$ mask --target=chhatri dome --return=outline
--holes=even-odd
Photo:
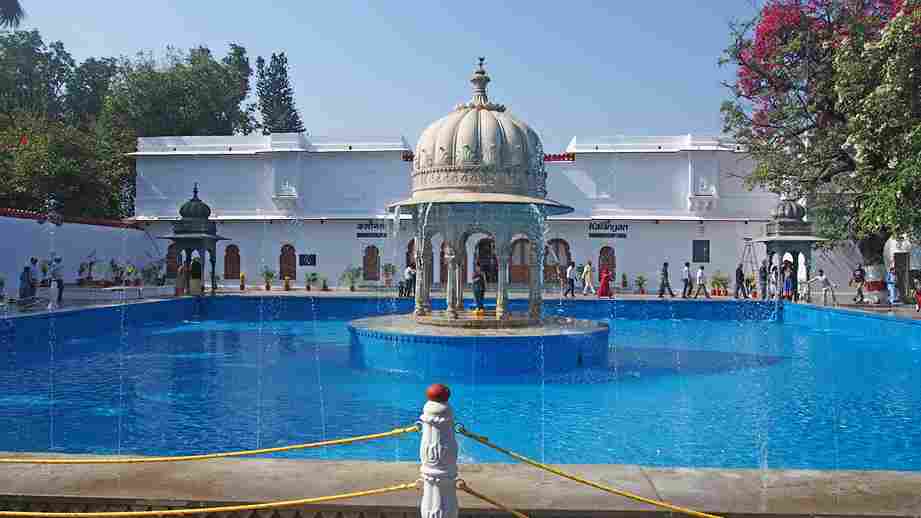
[[[543,279],[540,267],[545,250],[544,236],[546,216],[571,212],[572,208],[546,198],[546,177],[542,144],[536,132],[500,105],[489,101],[487,90],[490,79],[484,67],[483,57],[469,82],[473,85],[473,98],[430,125],[421,134],[413,159],[411,198],[389,206],[397,215],[395,221],[401,222],[400,215],[410,213],[412,222],[400,225],[411,227],[414,232],[417,270],[415,315],[418,321],[426,323],[444,317],[451,321],[463,320],[465,312],[463,294],[466,283],[466,243],[473,236],[486,234],[494,243],[496,261],[497,292],[495,318],[499,326],[537,323],[541,317]],[[509,266],[513,241],[525,238],[529,257],[528,266],[529,305],[527,315],[512,316],[508,309]],[[432,241],[435,236],[441,237],[446,279],[442,278],[447,310],[442,314],[432,311],[431,290],[433,280]],[[491,265],[474,265],[480,268],[491,268]]]
[[[474,94],[469,102],[457,105],[453,111],[429,125],[421,134],[415,150],[412,171],[412,198],[398,204],[402,206],[430,202],[529,203],[543,206],[555,215],[573,210],[546,198],[546,177],[541,139],[527,124],[514,116],[503,105],[490,102],[486,89],[491,80],[484,67],[485,58],[480,58],[478,66],[470,80]]]

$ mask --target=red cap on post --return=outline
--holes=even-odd
[[[426,396],[428,400],[442,403],[446,403],[450,397],[450,391],[448,387],[442,384],[435,383],[429,386],[426,390]]]

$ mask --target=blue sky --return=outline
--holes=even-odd
[[[162,51],[167,45],[183,48],[204,44],[221,56],[231,41],[244,45],[253,57],[283,50],[288,55],[297,104],[308,131],[313,134],[357,136],[404,135],[412,145],[424,127],[469,97],[468,79],[478,56],[485,55],[492,80],[490,98],[505,105],[542,135],[547,152],[561,152],[572,136],[713,134],[720,130],[719,104],[728,95],[719,82],[731,76],[732,70],[718,68],[717,60],[728,39],[728,21],[754,15],[753,0],[561,2],[520,1],[390,2],[312,1],[162,0],[141,3],[135,0],[86,0],[80,2],[21,0],[28,14],[22,29],[39,28],[46,41],[61,40],[78,61],[90,56],[133,54],[140,50]]]

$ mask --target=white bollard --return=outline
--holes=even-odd
[[[424,406],[420,420],[422,424],[422,437],[420,446],[421,476],[423,483],[423,494],[421,502],[421,518],[458,518],[458,509],[456,483],[458,471],[457,464],[458,448],[455,435],[453,411],[448,403],[450,391],[445,385],[435,384],[426,389],[427,402]]]

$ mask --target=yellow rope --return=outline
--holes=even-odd
[[[499,446],[489,441],[487,437],[467,431],[462,425],[456,425],[456,431],[461,434],[520,461],[564,478],[590,486],[603,491],[672,511],[700,518],[722,518],[716,515],[701,512],[673,505],[669,503],[648,498],[620,489],[604,485],[561,470],[534,460]]]
[[[386,432],[323,441],[311,443],[304,443],[279,447],[205,454],[178,456],[161,456],[118,458],[31,458],[26,457],[0,458],[0,464],[132,464],[192,461],[265,454],[330,446],[342,445],[371,440],[390,437],[419,431],[417,424],[409,427],[399,428]]]
[[[0,511],[0,517],[23,518],[124,518],[158,516],[180,516],[198,514],[231,512],[274,509],[314,504],[357,497],[378,495],[417,488],[419,483],[417,481],[382,488],[325,496],[272,502],[256,504],[249,504],[230,506],[141,511],[79,512],[34,512]]]
[[[527,514],[522,513],[500,503],[489,497],[470,488],[466,484],[464,480],[457,480],[457,488],[462,491],[480,499],[500,509],[512,514],[518,518],[529,518]]]

